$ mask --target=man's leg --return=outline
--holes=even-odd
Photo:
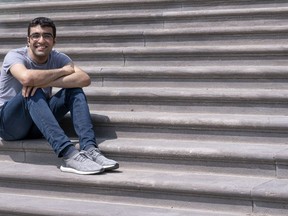
[[[25,100],[26,105],[32,120],[38,128],[49,143],[56,154],[59,156],[61,151],[66,147],[72,144],[70,140],[65,134],[63,130],[60,126],[58,122],[51,111],[48,105],[46,97],[44,93],[41,89],[37,89],[37,90],[33,96],[29,97]]]
[[[5,140],[10,141],[14,140],[18,140],[26,138],[26,137],[34,123],[30,115],[26,106],[26,100],[22,95],[20,92],[19,94],[9,101],[2,107],[0,114],[0,137]]]
[[[60,156],[63,149],[70,147],[74,147],[73,145],[62,129],[59,125],[55,117],[51,111],[46,99],[45,95],[41,89],[38,89],[32,97],[25,98],[20,94],[5,104],[0,113],[0,136],[5,140],[17,140],[26,138],[28,134],[31,134],[31,128],[36,124],[40,131],[48,141],[58,156]],[[102,166],[90,159],[85,152],[77,152],[68,158],[63,158],[63,165],[60,167],[61,171],[77,173],[78,174],[94,174],[103,172],[104,170]],[[35,130],[38,135],[39,133]]]
[[[77,151],[63,130],[60,126],[57,120],[59,118],[64,114],[65,109],[62,110],[62,113],[58,111],[57,115],[54,115],[51,109],[46,100],[45,95],[42,90],[38,89],[34,95],[28,99],[27,103],[30,115],[37,126],[44,136],[48,141],[58,156],[63,156],[63,150],[66,150],[66,154],[68,147],[68,153],[72,148],[72,154],[67,154],[63,157],[63,163],[60,168],[60,170],[66,172],[70,172],[80,174],[94,174],[103,172],[104,170],[102,166],[90,159],[91,158],[84,153],[86,152],[81,152]]]
[[[62,89],[54,95],[51,99],[49,103],[50,108],[55,117],[59,122],[64,116],[64,115],[70,111],[73,125],[76,133],[79,139],[80,145],[81,150],[85,149],[85,147],[89,146],[93,146],[97,147],[96,141],[90,114],[85,94],[81,88],[71,88],[69,89]]]
[[[82,89],[80,88],[72,88],[70,89],[63,89],[58,92],[50,101],[50,107],[56,118],[60,118],[70,111],[72,120],[76,134],[78,135],[81,149],[87,151],[87,153],[94,161],[102,166],[107,170],[111,170],[119,168],[119,165],[116,161],[109,159],[102,155],[102,154],[97,147],[94,130],[86,97]]]

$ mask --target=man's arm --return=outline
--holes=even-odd
[[[58,69],[42,70],[38,70],[28,69],[22,64],[15,64],[9,69],[12,74],[23,86],[36,87],[46,86],[53,81],[58,79],[61,77],[73,74],[75,72],[73,64],[69,64],[63,67]]]
[[[88,74],[78,67],[76,66],[74,66],[74,68],[75,72],[71,74],[64,76],[59,77],[59,78],[52,81],[46,86],[44,87],[51,87],[68,88],[85,87],[90,85],[91,81],[91,80]]]

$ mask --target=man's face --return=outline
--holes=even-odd
[[[30,28],[30,34],[27,38],[27,40],[29,48],[29,53],[32,60],[37,62],[41,64],[46,62],[51,51],[55,43],[55,39],[53,33],[53,29],[50,27],[43,27],[43,28],[39,25]]]

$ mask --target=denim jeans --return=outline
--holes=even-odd
[[[37,89],[36,93],[31,97],[25,98],[20,93],[4,104],[0,111],[0,137],[4,140],[10,141],[15,140],[27,139],[45,137],[54,151],[59,156],[61,156],[61,151],[67,146],[72,144],[70,140],[58,123],[70,110],[73,125],[76,133],[78,135],[81,149],[83,149],[88,145],[92,145],[96,146],[96,141],[88,105],[85,94],[81,88],[71,88],[69,89],[62,89],[49,99],[47,99],[42,89]]]

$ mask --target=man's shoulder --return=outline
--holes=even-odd
[[[19,52],[17,53],[27,52],[27,47],[25,46],[26,47],[14,48],[16,49],[12,49],[8,52]]]
[[[27,55],[27,47],[23,47],[19,48],[16,48],[11,50],[6,54],[9,55],[19,55],[19,54],[24,56]]]
[[[54,49],[52,49],[50,54],[53,55],[57,56],[61,55],[65,55],[63,52],[59,51],[58,50],[53,48]]]
[[[51,54],[50,52],[50,57],[52,58],[49,58],[53,61],[65,62],[65,64],[68,62],[72,61],[68,55],[62,52],[55,49],[52,49]]]

